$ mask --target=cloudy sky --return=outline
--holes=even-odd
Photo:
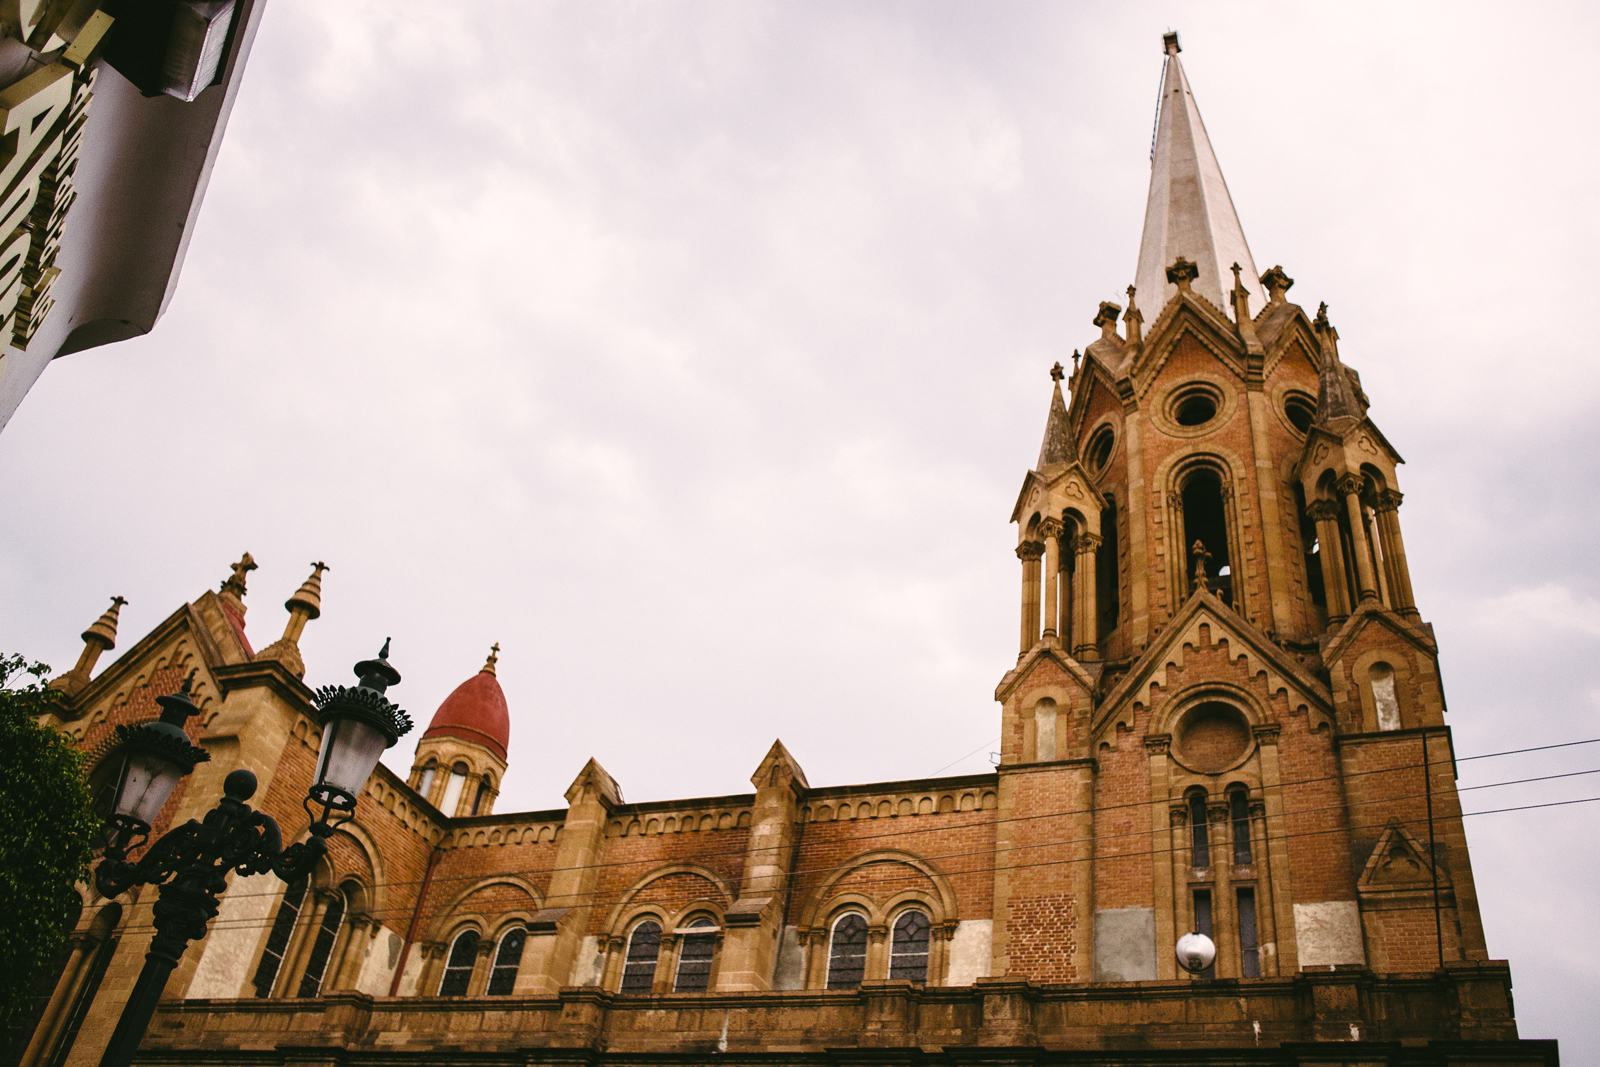
[[[498,640],[514,729],[502,810],[550,807],[591,754],[634,800],[740,792],[773,737],[782,737],[818,785],[985,770],[999,726],[992,688],[1014,659],[1017,575],[1008,511],[1043,430],[1051,364],[1092,339],[1096,302],[1120,298],[1135,268],[1163,30],[1180,29],[1186,66],[1259,265],[1284,264],[1303,305],[1325,300],[1384,431],[1405,456],[1403,520],[1419,604],[1439,635],[1458,753],[1465,755],[1599,737],[1600,563],[1594,552],[1600,371],[1586,324],[1595,304],[1594,9],[1565,6],[960,3],[270,2],[171,310],[151,337],[62,359],[46,372],[0,439],[7,533],[0,545],[0,646],[67,668],[110,594],[127,595],[123,647],[253,551],[249,627],[258,648],[276,638],[309,560],[326,559],[325,612],[302,640],[311,683],[335,681],[392,634],[402,702],[423,720]],[[1512,959],[1523,1036],[1561,1038],[1573,1063],[1600,1054],[1599,984],[1582,921],[1600,914],[1593,804],[1469,819],[1492,954]],[[1463,787],[1600,767],[1599,745],[1461,764]],[[1600,795],[1600,775],[1464,792],[1468,811]],[[409,767],[410,738],[389,760]]]

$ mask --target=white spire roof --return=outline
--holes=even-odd
[[[1231,312],[1232,266],[1236,261],[1243,269],[1242,281],[1251,294],[1252,313],[1264,306],[1265,295],[1221,171],[1178,56],[1180,50],[1176,32],[1163,37],[1167,55],[1160,102],[1148,200],[1135,282],[1138,302],[1153,319],[1178,290],[1166,280],[1166,270],[1180,255],[1197,264],[1199,272],[1192,289],[1225,312]]]

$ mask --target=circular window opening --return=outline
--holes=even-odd
[[[1115,445],[1115,435],[1113,429],[1107,425],[1097,432],[1091,440],[1088,450],[1088,456],[1092,469],[1097,472],[1103,470],[1109,462]]]
[[[1316,410],[1315,402],[1308,395],[1296,393],[1288,396],[1284,403],[1285,415],[1294,428],[1302,434],[1307,433],[1314,419]]]
[[[1175,398],[1171,410],[1173,421],[1184,427],[1196,427],[1205,425],[1215,418],[1219,409],[1219,397],[1210,389],[1202,387],[1195,387],[1182,392]]]
[[[1241,711],[1229,704],[1213,701],[1198,705],[1185,714],[1177,732],[1178,748],[1184,763],[1191,768],[1206,773],[1219,773],[1233,766],[1249,750],[1251,735],[1248,722]]]

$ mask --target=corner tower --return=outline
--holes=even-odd
[[[1398,454],[1371,418],[1359,376],[1343,362],[1325,305],[1313,317],[1286,297],[1294,282],[1280,266],[1259,275],[1180,60],[1177,34],[1168,34],[1148,204],[1136,275],[1124,305],[1102,301],[1091,320],[1100,332],[1074,360],[1066,398],[1058,363],[1038,465],[1026,475],[1014,511],[1022,576],[1020,656],[995,693],[1004,708],[997,849],[1027,862],[996,864],[993,973],[1074,982],[1181,978],[1172,956],[1176,937],[1193,929],[1215,937],[1217,977],[1263,977],[1347,965],[1383,972],[1430,970],[1487,958],[1453,778],[1435,643],[1414,602],[1399,521]],[[1040,951],[1060,929],[1068,931],[1066,951]]]
[[[510,726],[508,705],[497,678],[498,643],[494,644],[481,671],[457,687],[439,707],[418,745],[409,784],[448,818],[491,814],[506,769]]]

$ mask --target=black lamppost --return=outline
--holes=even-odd
[[[331,686],[317,690],[312,701],[323,717],[323,734],[315,779],[303,803],[312,820],[309,840],[284,849],[276,821],[246,805],[258,786],[255,774],[242,768],[224,779],[224,798],[200,821],[193,820],[166,833],[133,863],[127,853],[145,841],[156,817],[178,782],[210,755],[189,743],[183,722],[199,710],[189,698],[193,673],[177,694],[160,698],[161,720],[134,728],[117,727],[126,756],[108,829],[105,856],[94,872],[98,891],[109,899],[137,885],[158,885],[153,921],[156,932],[140,975],[101,1061],[101,1067],[128,1067],[141,1042],[168,979],[191,941],[205,936],[209,919],[216,917],[229,870],[244,875],[273,872],[289,883],[307,874],[327,851],[326,841],[336,827],[352,818],[360,791],[385,750],[411,729],[409,717],[383,694],[402,677],[388,662],[389,641],[376,658],[356,664],[357,687]]]

